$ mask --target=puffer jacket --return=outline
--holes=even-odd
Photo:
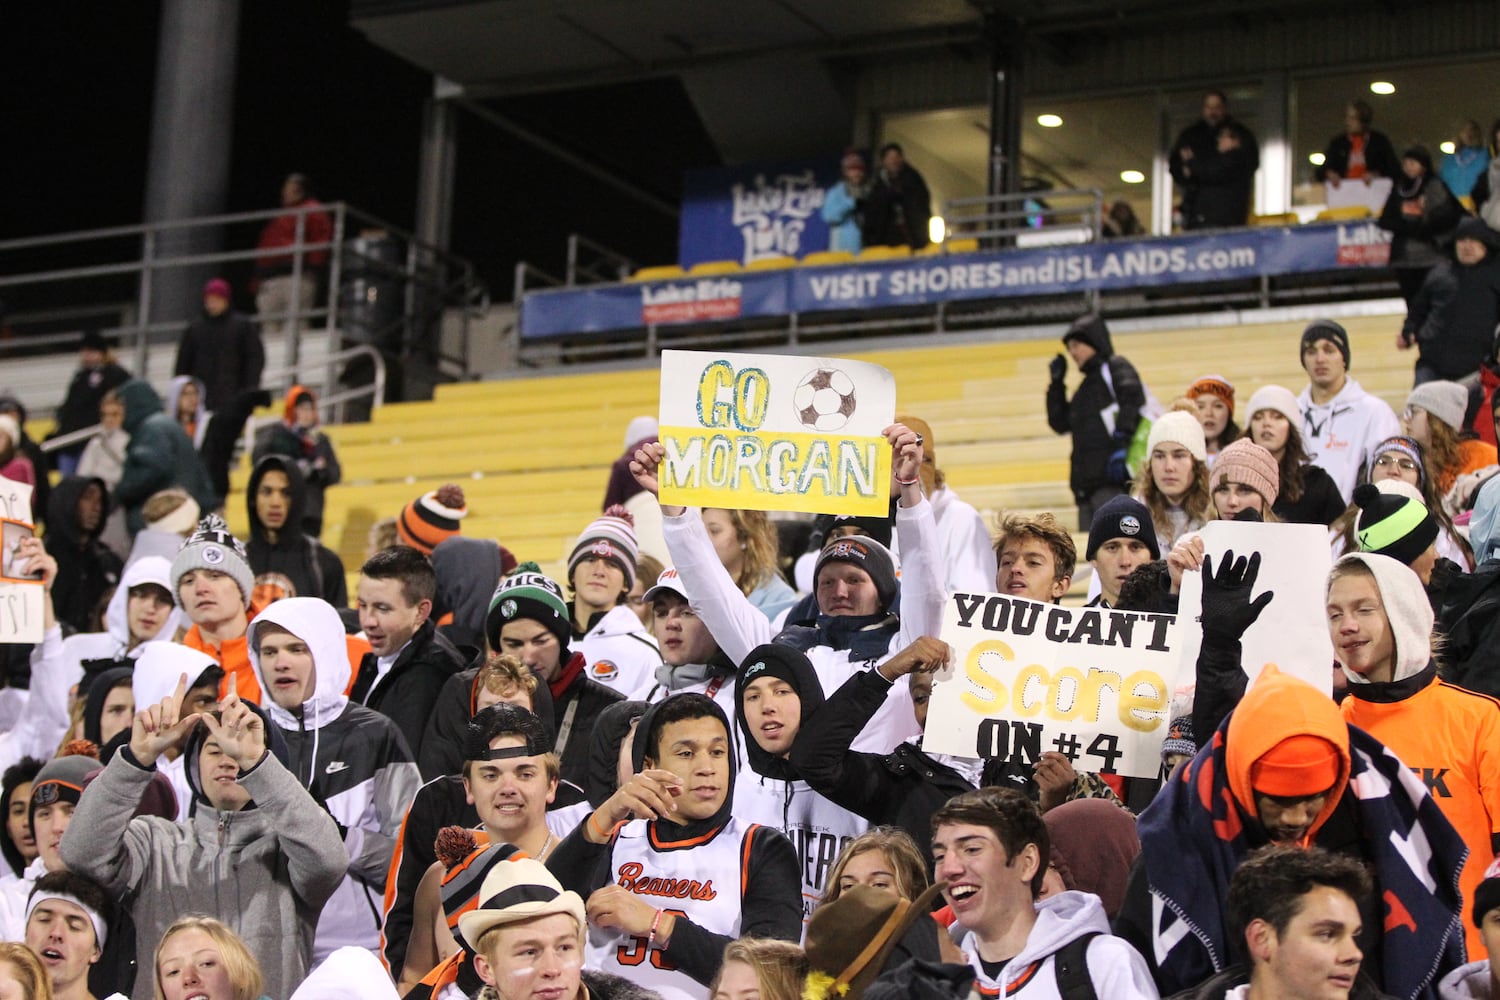
[[[133,379],[119,388],[118,393],[125,409],[124,428],[130,437],[123,470],[114,492],[116,501],[126,508],[128,526],[132,534],[145,526],[141,510],[148,497],[173,485],[185,489],[205,512],[214,509],[214,490],[191,440],[176,421],[163,412],[162,401],[150,384],[140,379]]]
[[[1108,474],[1109,456],[1125,447],[1136,430],[1145,401],[1144,389],[1136,370],[1130,362],[1114,353],[1110,334],[1104,320],[1095,314],[1081,318],[1069,328],[1063,339],[1081,339],[1097,353],[1082,366],[1083,379],[1071,399],[1067,398],[1065,385],[1061,379],[1049,383],[1046,399],[1049,426],[1058,434],[1071,434],[1070,486],[1076,498],[1083,500],[1100,487],[1123,484]],[[1112,431],[1103,414],[1117,402]],[[1108,365],[1109,381],[1104,376]]]

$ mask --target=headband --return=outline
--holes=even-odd
[[[106,926],[100,914],[77,897],[67,893],[59,892],[33,891],[27,905],[24,924],[28,924],[36,907],[44,901],[55,900],[69,903],[78,907],[89,917],[96,935],[96,948],[103,950],[107,937]]]
[[[520,746],[497,748],[488,748],[482,751],[472,752],[466,756],[468,761],[489,761],[523,757],[538,756],[549,751],[544,750],[538,751],[532,747],[524,744]]]

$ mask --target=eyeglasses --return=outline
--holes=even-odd
[[[1377,468],[1389,468],[1394,467],[1407,472],[1414,472],[1418,470],[1418,465],[1409,458],[1390,455],[1381,455],[1374,463]]]

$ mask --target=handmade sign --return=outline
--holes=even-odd
[[[0,477],[0,643],[40,643],[43,638],[43,585],[23,558],[18,557],[19,546],[24,539],[34,537],[31,515],[32,486]]]
[[[1153,778],[1160,772],[1160,750],[1169,723],[1168,712],[1179,669],[1177,624],[1173,615],[1051,605],[1006,595],[953,593],[946,608],[941,637],[954,649],[953,661],[935,676],[923,742],[925,750],[969,757],[996,758],[1029,766],[1047,750],[1065,754],[1077,770]]]
[[[869,363],[837,359],[709,352],[667,351],[662,353],[659,436],[666,453],[659,472],[660,498],[665,504],[885,516],[889,507],[891,449],[881,432],[895,420],[895,381],[890,371]]]

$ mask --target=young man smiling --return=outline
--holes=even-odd
[[[342,623],[334,608],[318,598],[295,597],[273,603],[250,626],[250,658],[262,687],[270,695],[264,708],[287,742],[290,771],[337,823],[350,856],[349,870],[318,921],[313,960],[319,963],[339,947],[352,946],[376,950],[380,933],[379,913],[387,875],[404,818],[421,782],[417,767],[396,723],[379,713],[351,702],[345,694],[350,674]]]
[[[621,506],[612,506],[582,531],[568,560],[568,583],[574,596],[570,605],[573,648],[585,656],[589,677],[628,698],[641,698],[653,685],[655,668],[661,661],[655,640],[625,602],[634,585],[639,552],[631,515]]]
[[[641,720],[632,750],[637,774],[576,828],[550,856],[548,865],[562,884],[584,898],[591,931],[586,964],[601,971],[617,973],[672,1000],[705,1000],[727,942],[746,935],[798,941],[801,925],[796,855],[784,836],[774,829],[746,822],[733,814],[735,771],[727,719],[713,702],[701,694],[681,694],[652,706]]]
[[[1158,997],[1145,962],[1127,942],[1112,936],[1098,896],[1067,890],[1037,902],[1049,861],[1049,835],[1039,809],[1021,793],[1010,789],[986,788],[956,796],[932,815],[934,878],[948,884],[943,894],[955,914],[958,945],[976,974],[978,990],[985,996],[1053,998],[1074,995],[1063,989],[1071,972],[1091,985],[1095,995],[1116,1000]]]

